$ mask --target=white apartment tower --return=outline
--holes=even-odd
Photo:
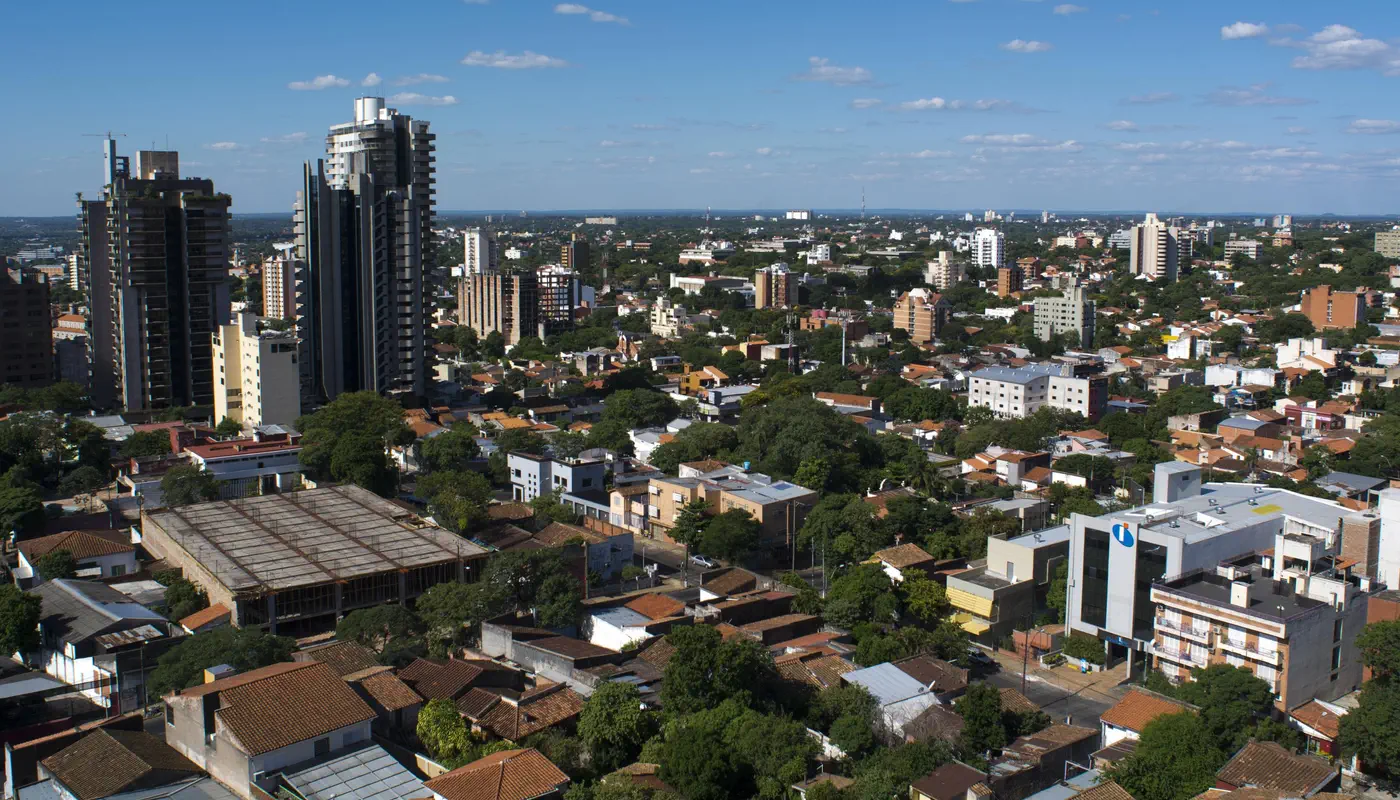
[[[972,243],[972,254],[973,262],[977,267],[997,269],[1005,266],[1006,255],[1005,250],[1005,236],[1003,232],[993,228],[978,228],[974,233]]]
[[[275,254],[264,262],[262,266],[263,298],[263,316],[276,319],[294,319],[296,310],[296,277],[298,266],[293,244],[274,244]]]
[[[927,262],[925,279],[928,284],[933,286],[940,292],[945,292],[963,280],[965,276],[964,265],[960,262],[955,262],[951,260],[949,251],[940,251],[937,259]]]
[[[497,272],[499,268],[499,252],[494,232],[488,229],[474,227],[464,230],[464,275],[479,275]]]
[[[218,326],[212,338],[213,365],[215,378],[214,409],[216,419],[229,418],[247,427],[265,425],[292,425],[301,413],[299,369],[297,362],[298,339],[292,332],[258,331],[256,315],[240,312],[232,324]]]
[[[1162,280],[1175,281],[1177,277],[1181,231],[1160,221],[1155,213],[1147,213],[1144,222],[1132,228],[1129,245],[1130,253],[1130,270],[1133,274],[1146,276],[1152,280]]]

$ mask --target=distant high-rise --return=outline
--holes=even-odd
[[[565,268],[581,274],[589,268],[591,254],[589,242],[575,233],[571,237],[570,241],[561,246],[561,255],[560,264]]]
[[[1053,336],[1069,333],[1075,334],[1079,340],[1078,347],[1089,347],[1093,343],[1095,328],[1095,302],[1087,296],[1085,288],[1077,283],[1065,289],[1062,297],[1040,297],[1035,300],[1033,322],[1035,335],[1043,341],[1048,341]]]
[[[500,333],[506,346],[515,345],[523,336],[539,336],[538,310],[538,284],[534,271],[513,274],[491,271],[481,274],[465,274],[458,285],[458,321],[476,331],[479,338],[483,339],[492,332]]]
[[[330,127],[326,160],[304,166],[304,185],[296,207],[297,258],[303,265],[298,281],[297,322],[302,344],[302,399],[312,403],[331,400],[342,393],[361,390],[419,395],[426,393],[430,344],[425,330],[431,307],[429,271],[435,269],[436,245],[432,230],[435,179],[434,138],[426,121],[413,119],[385,106],[384,98],[366,97],[355,100],[355,121]]]
[[[938,259],[927,261],[925,281],[933,286],[940,292],[946,292],[964,279],[965,274],[963,262],[951,260],[949,251],[939,251]]]
[[[478,275],[497,271],[499,267],[499,254],[497,241],[493,232],[489,229],[474,227],[465,229],[463,236],[464,254],[463,275]]]
[[[230,197],[215,192],[212,180],[179,177],[178,153],[171,151],[139,151],[132,170],[129,158],[116,155],[115,140],[104,141],[105,186],[103,200],[79,200],[80,246],[77,272],[90,300],[89,338],[91,369],[90,394],[94,407],[133,411],[212,404],[214,384],[211,337],[216,327],[229,319],[230,306],[228,290]]]
[[[535,271],[538,288],[538,305],[537,316],[540,338],[573,330],[575,309],[580,305],[581,293],[577,272],[566,267],[556,265],[543,267]]]
[[[1004,233],[996,229],[990,228],[978,228],[974,233],[971,246],[973,264],[980,268],[1000,268],[1005,265],[1006,258]]]
[[[997,273],[997,297],[1005,297],[1021,292],[1023,283],[1023,271],[1018,263],[998,268]]]
[[[754,275],[755,298],[755,308],[759,309],[791,307],[797,305],[797,283],[796,278],[785,263],[777,263],[771,266],[758,269]]]
[[[264,261],[262,268],[263,298],[263,316],[276,319],[294,319],[296,314],[296,278],[299,267],[295,254],[295,244],[276,244],[274,256]]]
[[[936,340],[941,331],[951,317],[952,306],[946,298],[925,288],[917,287],[902,294],[895,303],[893,309],[893,327],[909,332],[910,341],[919,344],[925,344]]]
[[[0,347],[0,384],[30,388],[50,385],[54,380],[55,360],[49,300],[49,285],[45,275],[37,272],[26,274],[19,270],[9,270],[0,257],[0,326],[3,330],[4,347]]]
[[[1172,282],[1177,279],[1181,233],[1179,229],[1162,223],[1155,213],[1148,213],[1143,223],[1137,225],[1131,230],[1130,247],[1130,273],[1137,275],[1144,275],[1153,280],[1165,279]]]

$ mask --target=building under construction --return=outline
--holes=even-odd
[[[555,265],[543,267],[537,270],[538,296],[538,314],[539,334],[541,338],[573,329],[575,311],[580,301],[580,286],[577,272],[567,267]]]
[[[413,601],[434,584],[477,581],[483,569],[486,550],[360,487],[345,485],[159,510],[142,515],[143,543],[151,552],[184,571],[184,575],[207,593],[210,603],[227,607],[236,626],[266,626],[270,632],[299,637],[332,629],[338,620],[354,609]]]

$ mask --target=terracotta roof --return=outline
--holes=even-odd
[[[785,679],[805,683],[819,689],[840,685],[840,677],[854,670],[855,666],[839,656],[816,652],[798,652],[775,657],[774,663],[780,675]]]
[[[222,617],[230,616],[230,609],[221,604],[213,604],[180,620],[179,625],[194,632],[204,626],[217,621]]]
[[[700,587],[716,595],[727,596],[754,589],[757,585],[757,576],[745,570],[738,568],[732,568],[727,572],[702,582]]]
[[[659,669],[665,669],[675,651],[675,646],[664,637],[654,637],[643,644],[637,652],[637,658]]]
[[[415,705],[423,703],[424,699],[400,679],[389,672],[381,672],[355,681],[370,697],[374,702],[387,711],[395,711]]]
[[[1042,484],[1053,476],[1053,470],[1046,467],[1039,466],[1033,468],[1022,476],[1022,480],[1038,484]]]
[[[873,554],[872,558],[899,569],[931,562],[936,559],[916,544],[907,543],[877,551]]]
[[[964,724],[963,718],[949,707],[940,705],[932,705],[904,725],[905,736],[914,741],[923,741],[935,739],[953,743],[959,739]]]
[[[1032,713],[1041,711],[1041,708],[1022,693],[1012,688],[1003,688],[999,690],[1001,698],[1001,707],[1004,712],[1021,713]]]
[[[65,550],[71,553],[75,560],[79,560],[113,554],[133,552],[135,547],[127,542],[119,531],[102,532],[86,531],[68,531],[19,542],[18,548],[31,563],[35,560],[51,552]]]
[[[318,662],[294,662],[289,664],[280,664],[203,685],[187,692],[192,695],[201,689],[220,692],[220,708],[215,714],[245,753],[255,756],[318,737],[336,730],[373,719],[376,713],[328,665]]]
[[[936,800],[961,800],[972,786],[982,782],[987,778],[986,774],[963,763],[954,761],[943,765],[928,775],[912,783],[911,789]]]
[[[637,597],[625,604],[625,607],[654,620],[663,619],[676,616],[686,608],[684,603],[664,594],[654,593]]]
[[[1297,755],[1277,743],[1249,741],[1217,774],[1218,780],[1237,787],[1256,787],[1284,792],[1293,797],[1306,797],[1335,775],[1335,769],[1325,761],[1309,756]]]
[[[139,731],[102,729],[91,733],[41,762],[50,773],[81,800],[93,800],[124,792],[158,787],[192,775],[204,774],[199,767],[155,736]]]
[[[470,719],[480,719],[500,698],[500,694],[478,687],[473,687],[457,699],[456,704],[459,713]]]
[[[1186,705],[1159,695],[1134,688],[1129,691],[1123,698],[1101,715],[1101,722],[1140,733],[1152,721],[1160,716],[1177,713],[1190,709]]]
[[[1112,781],[1104,781],[1074,796],[1073,800],[1133,800],[1132,796],[1118,784]]]
[[[740,630],[745,632],[758,633],[796,623],[817,619],[814,615],[791,613],[749,623],[739,626]]]
[[[454,700],[466,690],[474,680],[484,672],[483,668],[468,661],[459,659],[437,660],[418,658],[400,671],[397,676],[427,700],[437,699]]]
[[[332,668],[338,676],[344,677],[353,673],[380,665],[372,650],[354,642],[340,641],[303,650],[298,655],[298,660],[310,660],[326,664]]]
[[[560,789],[569,783],[568,777],[535,748],[503,751],[490,755],[425,782],[426,788],[448,800],[530,800]]]
[[[956,691],[968,687],[968,670],[942,660],[928,656],[914,656],[893,662],[893,666],[924,685],[938,692]]]
[[[577,717],[583,708],[584,698],[580,693],[563,684],[553,684],[531,690],[521,695],[519,699],[503,698],[486,712],[478,721],[481,726],[500,738],[512,741],[519,741],[528,736]]]

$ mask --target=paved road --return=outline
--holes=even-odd
[[[1032,661],[1025,689],[1026,696],[1038,705],[1056,721],[1063,722],[1069,717],[1074,725],[1097,728],[1099,716],[1126,693],[1127,686],[1074,686],[1062,685],[1054,680],[1056,676],[1048,670],[1037,668]],[[1001,669],[986,679],[1000,688],[1021,689],[1021,660],[997,652],[996,657]]]

